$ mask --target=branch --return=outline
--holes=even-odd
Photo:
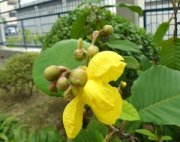
[[[119,132],[119,129],[118,129],[113,126],[109,126],[112,131],[107,135],[106,136],[103,142],[109,142],[113,137],[115,133]]]
[[[98,14],[95,10],[92,4],[90,2],[89,5],[90,5],[92,10],[94,13],[96,17],[96,19],[99,24],[102,30],[103,27],[99,18]]]

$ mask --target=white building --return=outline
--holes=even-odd
[[[9,0],[5,1],[1,0],[0,3],[0,42],[2,43],[6,42],[6,35],[17,33],[16,32],[17,23],[16,18],[17,20],[16,16],[16,12],[12,10],[16,7],[15,6],[17,1],[15,0]],[[5,22],[7,21],[13,21],[11,22]]]
[[[24,19],[23,22],[25,29],[27,29],[31,31],[31,33],[35,33],[42,34],[47,33],[55,22],[57,20],[58,16],[62,16],[67,14],[70,11],[74,10],[83,0],[28,0],[30,1],[25,0],[21,0],[21,8],[17,10],[17,15],[18,19]],[[101,2],[101,5],[110,4],[115,4],[115,0],[105,0]],[[20,22],[18,23],[19,27],[21,27],[22,26]],[[112,11],[115,12],[115,8],[112,9]],[[18,5],[17,8],[19,7]]]
[[[4,41],[3,31],[4,27],[2,26],[6,26],[5,30],[6,29],[11,29],[12,32],[13,30],[12,26],[17,27],[17,32],[19,36],[23,36],[23,28],[27,30],[32,34],[44,34],[48,32],[59,16],[65,15],[70,11],[74,10],[83,0],[6,0],[3,2],[0,1],[1,25],[0,23],[1,33],[1,38]],[[172,13],[172,10],[163,10],[172,7],[170,0],[102,0],[100,5],[112,5],[121,2],[135,4],[141,6],[145,11],[145,18],[141,17],[126,9],[121,8],[120,10],[113,8],[110,10],[115,13],[116,12],[124,17],[128,18],[135,23],[141,27],[145,26],[148,32],[154,33],[158,26],[163,22],[168,21]],[[169,35],[173,34],[174,27],[172,22],[172,24],[168,33]],[[15,7],[16,11],[12,11],[8,13],[2,13],[8,11],[14,9]],[[5,24],[4,25],[3,20],[10,21]],[[16,20],[15,14],[16,14],[18,21],[13,21]],[[178,14],[178,19],[180,19],[180,14]]]
[[[173,14],[172,5],[171,0],[146,0],[145,4],[145,8],[147,12],[146,11],[146,16],[145,23],[147,31],[151,33],[155,33],[156,30],[159,25],[164,22],[168,22],[171,17]],[[165,38],[166,40],[169,37],[173,36],[174,28],[174,20],[172,20],[170,28]],[[177,16],[178,21],[180,18],[180,10]],[[179,31],[180,29],[180,24],[179,26]],[[180,36],[180,31],[179,34],[178,32],[179,36]]]

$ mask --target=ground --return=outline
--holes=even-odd
[[[56,97],[51,97],[41,92],[36,92],[31,96],[23,96],[23,93],[18,96],[14,96],[13,94],[9,95],[2,90],[0,90],[0,112],[3,112],[9,115],[13,115],[14,116],[21,122],[26,125],[30,129],[38,129],[44,127],[55,127],[61,129],[63,127],[62,122],[62,114],[65,106],[67,102],[65,102],[62,98]],[[0,56],[0,67],[4,67],[3,66],[5,62],[6,58]]]
[[[30,97],[24,97],[23,99],[19,100],[18,101],[18,96],[14,97],[15,96],[10,96],[2,94],[3,93],[1,90],[0,95],[0,111],[7,113],[9,115],[17,116],[16,117],[17,119],[24,124],[30,129],[37,129],[45,127],[54,127],[62,129],[61,128],[63,127],[62,122],[62,114],[65,106],[67,102],[64,102],[62,98],[55,97],[51,97],[46,95],[42,93],[36,94],[38,93],[36,93]]]

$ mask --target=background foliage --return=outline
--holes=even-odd
[[[35,60],[38,55],[38,53],[21,53],[23,54],[18,54],[11,57],[7,60],[3,68],[0,69],[0,88],[6,91],[6,93],[10,93],[13,89],[13,94],[18,95],[22,95],[27,93],[27,91],[29,95],[32,95],[32,93],[34,85],[32,77],[32,67]]]
[[[152,37],[149,33],[148,35],[145,30],[141,28],[139,28],[130,22],[123,18],[117,15],[113,14],[108,10],[104,9],[103,7],[100,11],[98,7],[94,7],[94,9],[99,12],[98,13],[99,20],[97,21],[95,13],[92,12],[91,8],[82,9],[78,9],[74,11],[68,15],[63,17],[60,17],[53,26],[49,33],[48,34],[45,38],[43,44],[43,49],[49,48],[50,47],[58,41],[66,39],[70,39],[72,35],[71,34],[72,27],[74,23],[76,20],[82,25],[83,21],[79,21],[80,19],[76,18],[79,17],[82,19],[82,17],[86,16],[87,17],[85,20],[85,25],[81,27],[80,24],[78,28],[83,28],[83,34],[84,34],[82,38],[89,41],[90,36],[93,31],[102,28],[101,26],[104,25],[108,24],[113,26],[115,30],[114,35],[117,39],[126,39],[135,43],[145,48],[144,50],[145,50],[149,49],[152,45]],[[76,33],[80,32],[79,31],[76,27]],[[99,21],[102,22],[100,26],[98,23]]]

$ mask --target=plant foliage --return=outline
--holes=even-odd
[[[12,91],[13,87],[14,89],[13,93],[17,95],[23,93],[28,92],[31,96],[32,94],[34,84],[32,78],[32,67],[35,60],[38,55],[37,53],[21,53],[23,54],[18,54],[11,57],[6,61],[4,68],[0,69],[0,87],[1,89],[5,89],[8,92]]]

